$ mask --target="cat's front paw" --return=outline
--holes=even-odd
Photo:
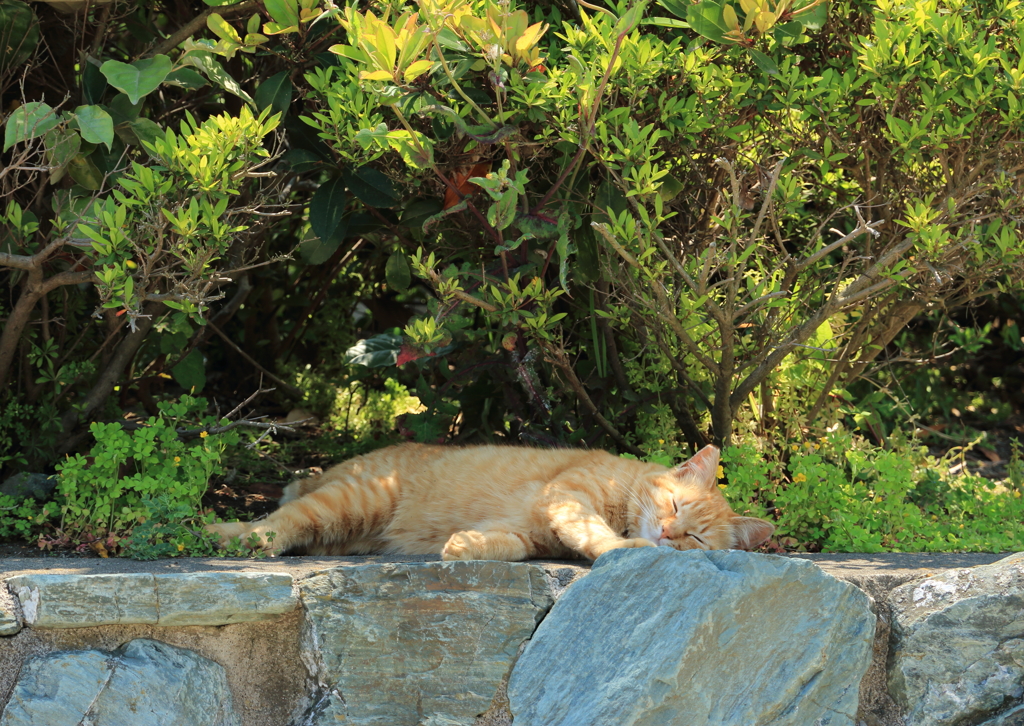
[[[613,549],[628,548],[657,547],[656,543],[644,538],[634,538],[632,539],[620,539],[609,542],[600,547],[595,548],[591,557],[595,559],[602,554]]]
[[[476,532],[463,531],[453,534],[446,543],[441,554],[444,561],[470,560],[479,559],[477,552],[484,543],[482,537]]]

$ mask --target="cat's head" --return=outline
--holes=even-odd
[[[678,466],[654,477],[648,492],[649,502],[641,506],[639,535],[659,545],[670,546],[680,550],[697,549],[754,549],[767,540],[774,530],[774,525],[762,519],[740,516],[734,513],[717,486],[717,473],[719,465],[719,449],[710,445],[705,447],[689,460]]]

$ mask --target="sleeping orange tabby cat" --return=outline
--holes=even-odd
[[[681,549],[752,549],[768,539],[775,527],[765,520],[735,515],[716,486],[719,450],[709,445],[675,469],[617,457],[603,451],[535,449],[497,446],[445,447],[403,443],[344,462],[319,475],[288,485],[279,509],[260,522],[211,524],[206,528],[227,539],[257,534],[269,552],[299,549],[309,554],[441,554],[444,560],[484,559],[514,561],[537,557],[561,558],[582,555],[592,559],[611,549],[663,545]],[[268,532],[277,533],[270,546],[263,537]]]

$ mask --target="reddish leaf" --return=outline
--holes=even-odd
[[[451,181],[458,188],[458,193],[450,187],[446,189],[442,209],[446,210],[456,205],[464,197],[479,191],[481,188],[467,180],[472,177],[481,177],[489,173],[491,164],[489,161],[477,163],[471,166],[465,166],[458,169],[451,175]]]

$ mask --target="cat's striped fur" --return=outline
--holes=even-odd
[[[551,450],[495,446],[448,447],[406,444],[382,449],[337,465],[321,474],[289,484],[278,510],[259,522],[214,524],[207,528],[227,539],[276,532],[270,552],[296,550],[311,554],[441,554],[445,560],[486,559],[515,561],[533,558],[597,557],[610,549],[663,545],[683,549],[755,548],[770,536],[775,527],[764,520],[734,514],[716,485],[719,451],[708,445],[686,463],[674,468],[619,458],[605,452],[569,449]]]

